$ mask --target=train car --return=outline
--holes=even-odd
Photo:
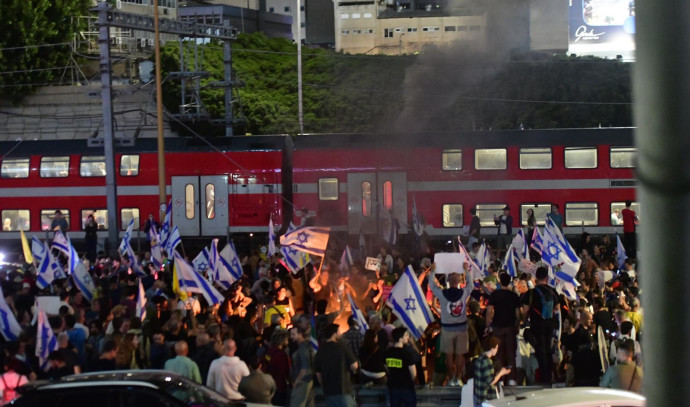
[[[565,234],[576,235],[585,231],[595,234],[622,232],[622,222],[616,212],[622,210],[626,201],[635,199],[633,128],[611,128],[606,129],[577,129],[408,134],[386,134],[304,135],[296,137],[293,161],[295,207],[308,208],[315,222],[351,234],[376,235],[382,232],[382,223],[395,220],[402,234],[409,232],[414,204],[423,221],[425,232],[432,238],[466,235],[470,209],[475,207],[481,222],[483,236],[497,234],[493,216],[500,216],[504,207],[510,206],[515,228],[527,224],[526,210],[532,208],[540,226],[554,203],[564,216]],[[639,213],[636,201],[632,207]]]

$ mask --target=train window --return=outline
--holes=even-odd
[[[120,175],[125,177],[130,176],[137,176],[139,171],[139,155],[122,155],[120,163]]]
[[[494,216],[498,217],[499,216],[503,215],[503,208],[507,205],[504,203],[499,204],[478,204],[475,206],[477,215],[480,219],[480,226],[495,226],[494,220]]]
[[[214,184],[207,184],[205,188],[205,197],[206,219],[215,219],[215,188]]]
[[[53,230],[52,223],[54,219],[56,210],[60,210],[62,217],[66,220],[68,225],[70,224],[70,215],[69,210],[65,209],[43,209],[40,214],[41,220],[41,229],[45,231],[48,230]]]
[[[361,184],[362,200],[362,215],[365,217],[370,217],[372,209],[371,206],[372,202],[372,198],[371,183],[369,182],[364,182]]]
[[[458,149],[453,149],[451,150],[443,150],[442,155],[442,170],[462,170],[462,150]]]
[[[319,200],[338,200],[339,191],[338,178],[320,178],[318,183],[319,193]]]
[[[2,164],[0,172],[0,176],[3,178],[28,178],[29,174],[29,158],[16,158],[12,159],[6,159],[2,160]]]
[[[107,209],[96,209],[94,210],[90,209],[82,210],[81,213],[82,229],[85,229],[88,216],[93,214],[98,230],[108,230],[108,217],[107,213],[108,213]]]
[[[104,156],[84,156],[81,158],[80,169],[80,175],[83,177],[101,177],[106,175],[105,158]]]
[[[502,170],[507,168],[507,153],[506,149],[477,149],[475,152],[475,169],[480,170]]]
[[[463,204],[443,204],[442,208],[443,224],[444,227],[463,227]]]
[[[566,226],[591,226],[598,225],[598,203],[566,203],[565,208],[565,222]]]
[[[552,169],[552,154],[550,148],[522,148],[519,150],[520,162],[520,169]]]
[[[389,210],[393,209],[393,186],[391,181],[385,181],[383,184],[383,205],[384,209]]]
[[[625,209],[625,202],[611,202],[611,225],[618,226],[623,225],[622,210]],[[635,213],[639,220],[640,211],[640,207],[639,202],[632,202],[631,208]]]
[[[122,208],[120,214],[121,223],[120,230],[126,230],[131,220],[135,218],[133,229],[138,230],[139,226],[138,219],[140,219],[140,212],[138,208]]]
[[[59,177],[57,178],[66,177],[69,175],[69,156],[61,156],[59,157],[42,157],[40,164],[40,176],[48,178],[49,177]]]
[[[185,215],[187,219],[193,219],[195,216],[195,202],[196,196],[195,189],[193,184],[187,184],[185,187]]]
[[[30,229],[30,214],[29,210],[23,209],[13,209],[9,210],[2,210],[1,214],[3,222],[3,231],[15,231],[24,230],[26,231]]]
[[[528,204],[521,204],[521,224],[526,227],[528,218],[527,211],[528,209],[532,209],[536,220],[538,225],[544,225],[545,223],[546,216],[551,210],[551,203],[532,203]]]
[[[610,166],[613,168],[634,168],[635,164],[637,149],[633,147],[611,147],[610,152]]]
[[[565,147],[565,167],[570,169],[587,168],[597,168],[597,149],[594,147]]]

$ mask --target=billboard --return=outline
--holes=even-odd
[[[635,44],[634,40],[635,28],[635,0],[569,0],[569,53],[580,55],[590,55],[613,58],[620,56],[625,60],[634,60]]]

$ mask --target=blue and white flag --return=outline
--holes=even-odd
[[[233,242],[231,240],[220,252],[220,260],[222,267],[226,268],[230,274],[233,280],[233,282],[242,277],[244,271],[239,257],[237,253]],[[222,280],[222,276],[219,275],[219,279]]]
[[[403,274],[393,288],[386,303],[405,326],[416,339],[422,337],[426,328],[434,319],[430,309],[426,301],[426,297],[421,288],[412,267],[408,265]]]
[[[619,235],[616,235],[617,243],[617,254],[618,266],[619,270],[623,270],[624,269],[624,265],[627,258],[627,254]]]
[[[323,256],[327,247],[330,233],[330,228],[326,227],[301,227],[280,237],[281,246],[289,246],[297,250],[312,254],[318,256]]]
[[[63,234],[58,230],[57,230],[54,235],[52,244],[50,249],[55,249],[65,254],[68,258],[70,255],[70,246],[69,239]]]
[[[466,261],[469,265],[470,270],[469,272],[471,280],[474,281],[479,280],[484,278],[484,273],[477,263],[473,260],[469,253],[464,246],[461,241],[460,236],[458,236],[458,244],[459,250],[464,256]]]
[[[172,201],[169,201],[166,207],[165,217],[163,222],[161,226],[160,235],[160,245],[162,249],[166,249],[168,246],[168,242],[172,228],[171,214],[172,206]],[[172,257],[172,255],[169,251],[167,256]]]
[[[515,254],[517,255],[518,259],[529,259],[529,248],[526,241],[523,230],[519,229],[515,236],[514,236],[512,241],[512,245],[515,250]]]
[[[129,223],[119,247],[118,250],[121,254],[123,254],[127,252],[127,247],[130,246],[130,241],[133,233],[134,219],[135,218],[132,218]]]
[[[349,246],[347,244],[341,256],[339,267],[340,270],[343,275],[349,275],[350,271],[350,267],[354,264]]]
[[[489,276],[489,266],[491,263],[491,255],[490,251],[487,247],[485,242],[482,243],[477,253],[477,264],[484,276]]]
[[[413,229],[415,233],[418,237],[422,236],[423,232],[423,226],[417,210],[416,201],[416,199],[414,195],[413,198],[412,219],[412,223]]]
[[[163,264],[163,259],[162,252],[160,244],[160,237],[156,230],[155,226],[151,225],[149,232],[149,238],[151,247],[150,251],[151,255],[151,262],[153,263],[157,270],[160,270]]]
[[[39,310],[38,317],[37,333],[35,355],[38,357],[40,369],[47,371],[49,367],[49,363],[48,358],[51,352],[58,349],[58,342],[49,323],[48,318],[44,310]]]
[[[277,253],[275,241],[276,236],[275,235],[274,226],[272,220],[271,218],[269,221],[269,229],[268,234],[269,232],[268,255],[272,256]]]
[[[210,305],[220,304],[224,301],[223,295],[219,292],[200,274],[196,272],[190,264],[186,262],[178,252],[174,252],[174,261],[180,288],[181,291],[193,292],[202,294]]]
[[[579,285],[575,277],[581,265],[581,261],[570,244],[563,236],[559,229],[551,219],[547,216],[546,224],[544,229],[543,240],[542,260],[552,266],[555,272],[555,276],[564,281],[569,282],[575,286]]]
[[[351,308],[352,316],[357,323],[360,331],[363,336],[369,328],[369,326],[363,313],[357,306],[349,293],[348,292],[348,297],[350,304]]]
[[[512,243],[506,252],[506,255],[504,260],[503,269],[512,277],[517,277],[517,270],[515,254],[515,250]]]
[[[211,261],[210,258],[210,250],[205,246],[202,251],[193,259],[192,264],[194,266],[194,270],[202,274],[206,269],[208,269]]]
[[[172,257],[172,253],[175,252],[175,248],[181,243],[181,239],[177,225],[172,230],[168,238],[165,248],[169,258]]]
[[[308,262],[308,254],[304,252],[300,251],[295,248],[291,246],[281,246],[279,251],[283,258],[279,261],[289,270],[294,274],[298,273]],[[290,223],[286,233],[289,233],[297,229],[293,223]]]
[[[146,310],[147,300],[141,279],[138,279],[138,296],[136,306],[136,316],[143,322],[146,317]]]
[[[131,245],[128,244],[126,248],[126,253],[129,259],[130,263],[130,267],[136,276],[142,277],[146,277],[148,274],[143,268]]]
[[[543,247],[543,238],[540,232],[538,227],[535,227],[534,230],[531,243],[531,248],[541,255],[542,255]]]
[[[85,299],[91,304],[96,294],[96,288],[91,276],[82,261],[77,259],[77,263],[73,271],[72,276],[74,282],[77,287],[82,293]]]
[[[13,312],[7,303],[0,288],[0,332],[8,342],[17,340],[22,331],[22,329],[15,317]]]
[[[394,217],[391,211],[386,209],[380,208],[381,236],[387,243],[391,245],[395,245],[397,241],[397,232],[398,226],[397,221]]]
[[[49,247],[37,238],[34,236],[32,236],[32,255],[36,263],[39,264],[46,255],[49,250]]]
[[[231,286],[238,278],[234,276],[230,270],[234,267],[230,264],[229,257],[224,259],[223,254],[228,255],[230,254],[231,246],[225,245],[228,249],[227,253],[219,252],[217,248],[218,239],[213,239],[211,246],[209,260],[210,260],[209,273],[212,280],[219,286],[226,290],[230,288]],[[239,275],[241,276],[241,271]]]
[[[43,289],[51,285],[54,280],[62,278],[66,278],[63,268],[53,255],[48,246],[47,242],[42,242],[43,250],[39,252],[41,256],[39,259],[34,253],[34,259],[38,260],[39,262],[37,269],[37,278],[36,283],[39,289]],[[37,244],[42,244],[34,237],[35,241],[32,242],[33,249],[37,249]]]

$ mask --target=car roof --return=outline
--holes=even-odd
[[[112,371],[94,372],[67,376],[55,381],[42,381],[36,382],[32,385],[25,386],[23,390],[48,390],[72,387],[82,387],[108,385],[112,385],[121,386],[126,385],[130,386],[134,385],[143,387],[158,388],[162,385],[171,381],[189,381],[176,373],[160,370],[120,370],[118,371]]]
[[[645,397],[638,394],[626,391],[593,387],[576,387],[573,388],[546,389],[526,392],[515,395],[506,396],[500,399],[492,400],[486,405],[497,407],[507,407],[511,406],[516,407],[526,406],[533,407],[568,407],[585,406],[609,403],[613,403],[613,405],[644,406],[646,401]]]

